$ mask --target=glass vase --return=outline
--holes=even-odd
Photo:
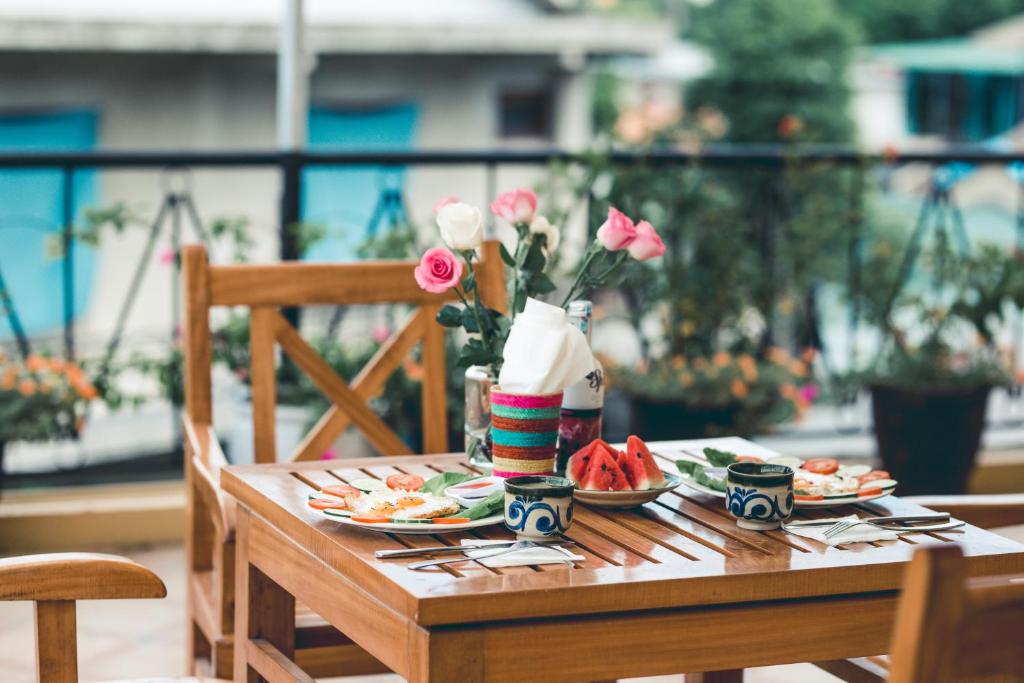
[[[465,414],[464,429],[466,454],[470,464],[488,472],[493,468],[492,457],[491,426],[491,409],[490,396],[491,388],[497,383],[497,373],[493,366],[470,366],[465,372]]]

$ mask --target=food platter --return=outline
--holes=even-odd
[[[617,509],[633,508],[655,500],[661,495],[678,487],[682,480],[679,475],[664,473],[665,484],[662,486],[645,490],[599,491],[577,489],[574,493],[574,499],[579,502],[604,508]]]
[[[453,533],[492,525],[503,522],[503,514],[497,514],[460,524],[439,524],[429,520],[415,521],[396,523],[365,523],[353,521],[350,515],[338,514],[330,510],[320,510],[320,514],[327,519],[348,526],[356,527],[378,532],[410,534],[415,535],[429,535]]]
[[[892,495],[898,483],[888,477],[888,473],[862,465],[842,466],[832,459],[814,459],[806,461],[790,456],[774,456],[756,459],[767,464],[777,464],[792,467],[795,472],[795,508],[830,508],[845,504],[867,502]],[[698,463],[703,481],[698,481],[697,470],[689,472],[681,471],[681,483],[689,489],[719,498],[726,498],[726,491],[708,485],[705,481],[712,479],[724,482],[726,475],[726,466],[713,467],[705,463]],[[814,469],[827,464],[826,468],[821,471]],[[717,452],[720,457],[726,452]]]

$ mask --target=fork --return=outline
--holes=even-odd
[[[523,541],[518,541],[499,552],[482,557],[466,557],[438,560],[430,560],[418,562],[407,565],[408,569],[415,570],[467,561],[490,559],[526,549],[538,547],[550,548],[554,548],[568,556],[572,554],[567,550],[554,545],[542,544],[527,540]],[[573,561],[570,556],[561,562],[571,563]]]
[[[824,538],[829,539],[854,527],[860,525],[869,525],[888,530],[904,532],[921,532],[950,529],[965,525],[965,523],[958,520],[954,520],[944,523],[934,525],[913,527],[913,526],[902,527],[889,525],[881,522],[861,519],[856,521],[850,520],[838,522],[823,533]]]

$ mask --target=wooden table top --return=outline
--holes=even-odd
[[[681,487],[634,511],[604,510],[576,502],[574,521],[567,534],[587,560],[572,568],[560,564],[490,569],[472,561],[424,571],[406,570],[405,564],[421,559],[375,560],[374,550],[456,544],[463,538],[510,538],[510,532],[500,525],[444,535],[397,535],[359,529],[329,521],[307,506],[307,495],[323,486],[368,476],[381,478],[398,473],[418,474],[426,478],[445,470],[472,471],[462,454],[237,466],[226,468],[220,480],[224,490],[295,543],[298,551],[310,553],[377,600],[421,625],[432,625],[568,615],[891,592],[899,588],[906,563],[919,543],[960,542],[975,575],[1024,572],[1024,545],[975,527],[940,533],[919,534],[893,541],[833,547],[780,531],[758,532],[738,528],[719,499]],[[892,496],[876,501],[831,509],[797,511],[797,519],[841,515],[911,514],[923,509]],[[652,445],[665,471],[673,471],[679,444],[667,442]]]

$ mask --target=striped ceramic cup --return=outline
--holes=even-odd
[[[528,395],[508,393],[496,386],[490,391],[491,407],[491,427],[493,472],[494,476],[509,477],[525,475],[547,475],[553,472],[558,434],[562,392],[543,395]]]

